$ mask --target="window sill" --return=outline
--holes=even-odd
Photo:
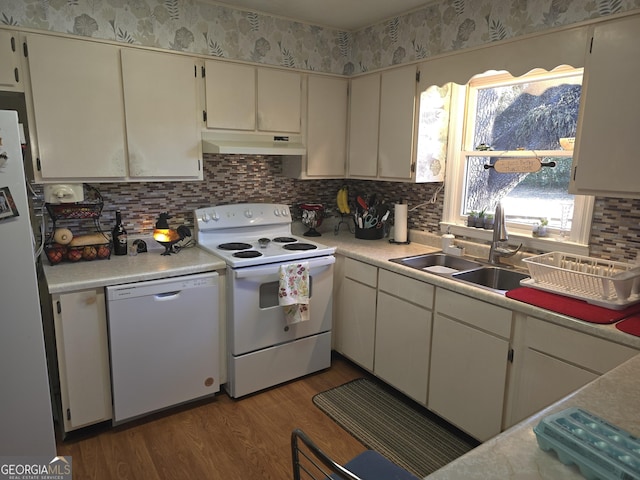
[[[483,150],[473,150],[471,151],[462,151],[461,153],[466,157],[491,157],[508,159],[509,158],[524,158],[531,157],[542,158],[546,157],[569,158],[573,157],[573,150],[517,150],[505,151]]]
[[[515,246],[522,243],[523,248],[531,249],[536,251],[547,252],[558,251],[571,254],[589,256],[589,246],[584,244],[575,243],[559,236],[535,237],[530,233],[525,233],[514,231],[509,233],[509,244]],[[441,222],[440,224],[442,233],[449,232],[457,236],[463,236],[469,239],[487,242],[491,242],[493,237],[493,231],[445,222]]]

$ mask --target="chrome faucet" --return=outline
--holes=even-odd
[[[500,265],[500,257],[510,257],[517,253],[523,245],[521,244],[515,249],[510,249],[506,243],[508,240],[508,235],[506,227],[505,218],[501,203],[499,202],[496,207],[494,218],[495,218],[492,243],[491,244],[488,262],[495,265]]]

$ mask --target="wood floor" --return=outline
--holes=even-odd
[[[232,479],[236,480],[291,479],[290,433],[295,428],[301,428],[315,440],[317,444],[339,462],[344,462],[366,449],[362,445],[317,408],[311,401],[315,394],[368,374],[339,356],[335,356],[330,369],[306,377],[235,401],[222,392],[209,400],[133,423],[113,428],[104,425],[89,432],[85,432],[58,443],[58,455],[72,455],[73,479],[138,479],[185,480]]]

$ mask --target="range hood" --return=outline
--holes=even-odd
[[[302,135],[282,135],[247,133],[224,133],[202,132],[203,148],[203,153],[226,154],[280,155],[306,155],[306,148],[303,143]]]

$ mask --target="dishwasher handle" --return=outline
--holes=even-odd
[[[179,297],[181,292],[180,290],[176,291],[172,291],[160,293],[154,295],[154,300],[159,301],[166,301],[175,299]]]

